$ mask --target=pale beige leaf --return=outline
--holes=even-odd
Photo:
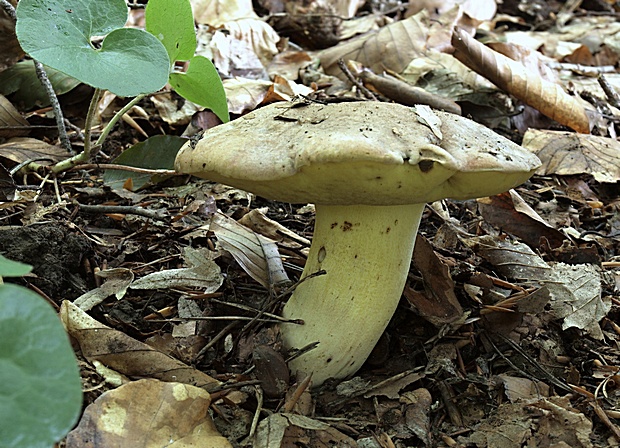
[[[386,26],[375,32],[370,33],[321,51],[317,53],[325,72],[332,75],[341,76],[341,72],[336,62],[340,59],[356,61],[369,68],[376,73],[381,73],[386,70],[390,70],[400,74],[414,58],[422,56],[427,48],[427,40],[429,36],[430,25],[428,15],[424,11],[405,20],[398,21]]]
[[[210,257],[209,249],[200,250],[189,247],[184,250],[184,255],[186,263],[191,267],[165,270],[149,274],[137,280],[131,284],[131,289],[164,289],[190,287],[202,288],[206,294],[217,291],[223,282],[223,276],[220,268]]]
[[[568,175],[589,174],[593,176],[596,181],[614,183],[620,180],[620,144],[616,139],[590,135],[581,135],[568,132],[529,130],[525,133],[522,145],[538,156],[542,163],[537,173],[541,175]]]
[[[209,393],[197,387],[176,382],[165,382],[146,379],[125,384],[117,388],[104,393],[86,408],[77,428],[67,436],[67,448],[91,447],[96,448],[121,447],[144,448],[162,447],[179,448],[204,447],[215,448],[232,448],[231,444],[219,434],[208,412],[211,402]]]
[[[217,28],[225,22],[246,18],[258,18],[253,9],[252,0],[190,0],[192,7],[195,21],[199,24],[207,24]]]
[[[74,304],[84,311],[88,311],[112,295],[114,295],[118,301],[123,298],[127,290],[134,278],[133,274],[130,269],[122,268],[115,268],[102,271],[96,273],[97,276],[105,279],[104,283],[99,287],[84,294],[74,300]]]
[[[254,232],[230,218],[220,213],[216,213],[213,217],[209,228],[216,236],[223,249],[229,251],[245,272],[266,288],[289,281],[287,274],[284,270],[276,244],[272,241]]]
[[[246,42],[265,67],[269,63],[278,52],[276,45],[281,38],[274,29],[264,21],[257,18],[249,18],[226,22],[222,25],[222,29],[227,30],[231,38],[237,40]]]
[[[165,381],[176,381],[201,387],[207,390],[219,384],[218,381],[199,370],[193,368],[172,357],[154,349],[148,345],[134,339],[122,332],[103,325],[91,317],[71,302],[65,300],[61,305],[60,317],[67,331],[77,342],[84,357],[90,362],[99,361],[106,366],[130,377],[139,378],[153,378]]]
[[[526,69],[524,65],[482,44],[460,29],[455,29],[453,34],[452,43],[455,49],[455,57],[476,72],[486,77],[497,86],[538,110],[543,114],[581,133],[590,133],[589,121],[582,103],[575,98],[567,94],[559,84],[545,80],[538,74]]]
[[[273,85],[271,81],[249,79],[236,77],[236,78],[227,79],[223,81],[225,91],[228,102],[229,110],[231,114],[242,114],[248,111],[253,110],[259,105],[263,103]]]
[[[297,248],[305,246],[309,247],[311,242],[307,239],[296,234],[276,221],[269,218],[264,213],[268,210],[265,208],[263,209],[253,209],[242,217],[238,222],[252,230],[272,240],[291,248]]]

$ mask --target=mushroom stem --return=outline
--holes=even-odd
[[[291,370],[312,373],[314,385],[319,385],[329,378],[345,378],[356,372],[368,357],[388,324],[399,302],[409,270],[414,244],[424,204],[385,206],[356,205],[352,206],[317,204],[314,234],[303,277],[324,269],[327,274],[308,279],[299,285],[285,306],[283,312],[284,317],[304,320],[304,325],[282,324],[281,329],[284,344],[289,348],[301,348],[313,342],[320,342],[317,347],[290,362]]]

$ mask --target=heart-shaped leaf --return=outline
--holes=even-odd
[[[0,277],[17,277],[26,275],[32,271],[32,266],[19,262],[8,259],[0,254]]]
[[[75,423],[81,410],[82,392],[78,365],[68,338],[55,312],[41,297],[29,290],[16,285],[5,284],[0,286],[0,360],[0,444],[4,447],[50,447],[67,433]]]
[[[196,49],[197,43],[194,25],[194,20],[191,5],[189,0],[149,0],[145,10],[146,30],[159,39],[167,50],[171,63],[178,60],[185,61],[193,57]]]
[[[120,96],[130,96],[157,91],[166,84],[170,66],[166,49],[156,37],[145,31],[123,27],[127,19],[127,8],[124,0],[22,0],[18,3],[16,33],[22,48],[33,58],[96,88],[108,90]],[[99,50],[94,47],[91,39],[106,35]]]
[[[194,56],[190,61],[189,67],[186,73],[171,73],[169,81],[172,86],[180,95],[189,100],[204,107],[211,109],[223,122],[229,122],[229,115],[226,95],[220,78],[212,62],[208,59],[202,56]]]

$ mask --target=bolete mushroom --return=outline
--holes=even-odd
[[[291,369],[313,374],[313,384],[319,385],[329,378],[346,378],[361,367],[385,329],[399,302],[407,276],[418,226],[426,203],[446,198],[467,199],[501,193],[527,180],[540,164],[538,159],[524,149],[487,128],[463,117],[420,106],[411,107],[377,102],[293,105],[280,103],[264,107],[231,122],[209,130],[196,145],[186,144],[176,158],[176,170],[247,190],[265,198],[294,203],[314,203],[316,208],[314,235],[302,278],[321,270],[326,273],[300,282],[283,309],[284,317],[304,320],[305,325],[281,324],[283,343],[289,348],[300,348],[319,341],[319,346],[291,361]]]

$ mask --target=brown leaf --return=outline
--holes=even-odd
[[[565,238],[563,234],[544,221],[535,211],[534,212],[513,189],[512,191],[491,197],[481,198],[477,200],[480,212],[486,222],[506,232],[516,235],[531,247],[536,248],[540,246],[541,238],[545,238],[548,242],[551,248],[556,248],[562,245]]]
[[[425,292],[418,292],[407,286],[404,291],[404,295],[412,306],[417,310],[420,315],[434,325],[439,326],[455,322],[463,316],[463,311],[454,291],[454,283],[450,275],[448,267],[438,258],[429,242],[419,234],[416,239],[413,263],[420,272],[424,280]]]
[[[340,44],[322,51],[318,55],[326,73],[339,76],[341,72],[337,64],[338,59],[349,60],[354,60],[369,68],[376,73],[381,73],[387,69],[400,74],[409,64],[412,60],[423,55],[428,47],[428,41],[432,28],[439,28],[440,24],[436,22],[431,23],[427,13],[423,11],[407,19],[395,22],[376,31]],[[440,38],[438,33],[434,35],[438,46],[442,45],[442,41],[447,44],[448,38]],[[449,21],[447,17],[440,28],[444,28]]]
[[[519,62],[513,60],[497,52],[477,41],[462,30],[456,28],[452,38],[452,43],[455,49],[454,56],[464,64],[481,75],[486,77],[498,87],[538,110],[545,115],[581,133],[590,133],[589,121],[583,106],[573,97],[567,94],[560,85],[543,79],[538,75],[529,71]]]
[[[614,183],[620,180],[620,144],[616,139],[589,135],[579,135],[568,132],[529,130],[524,136],[522,145],[538,156],[542,163],[536,174],[547,175],[551,174],[562,175],[590,174],[599,182],[605,182]]]
[[[213,448],[232,448],[231,444],[219,434],[208,413],[211,400],[209,393],[195,386],[173,382],[163,382],[155,380],[141,380],[126,384],[103,394],[87,407],[78,426],[67,437],[67,448],[93,448],[124,447],[141,448],[162,447],[187,448],[199,446]]]
[[[66,300],[61,304],[60,317],[68,333],[77,340],[84,357],[91,362],[95,360],[128,376],[142,378],[147,377],[159,379],[165,381],[178,381],[207,389],[220,383],[218,381],[202,372],[187,365],[121,332],[101,324],[72,303]]]

